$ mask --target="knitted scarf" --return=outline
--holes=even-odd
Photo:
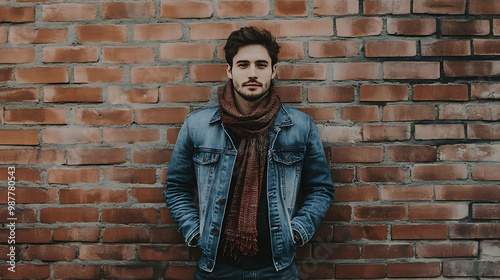
[[[233,94],[233,84],[231,79],[225,87],[223,91],[218,94],[220,115],[223,125],[235,133],[240,139],[235,169],[237,173],[233,196],[230,202],[224,233],[221,242],[224,254],[229,256],[236,260],[240,260],[244,256],[250,256],[256,254],[258,250],[257,235],[257,214],[260,196],[264,178],[267,152],[269,145],[268,130],[275,118],[281,104],[280,100],[272,85],[268,93],[261,101],[256,109],[248,115],[241,114],[236,107]]]

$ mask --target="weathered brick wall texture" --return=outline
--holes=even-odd
[[[192,279],[199,251],[187,248],[166,208],[162,193],[169,161],[179,129],[187,113],[215,101],[218,88],[226,82],[222,45],[230,32],[243,26],[257,26],[270,29],[282,45],[276,85],[283,101],[311,115],[318,125],[336,184],[336,199],[311,242],[297,250],[296,256],[303,279],[426,278],[491,279],[500,277],[500,101],[500,0],[379,0],[207,1],[92,1],[0,0],[0,222],[7,223],[7,167],[16,166],[16,251],[18,256],[15,274],[7,270],[9,229],[3,223],[0,229],[0,278],[5,279],[90,279],[107,278],[160,279]]]

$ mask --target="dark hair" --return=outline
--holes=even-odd
[[[269,31],[264,29],[260,29],[255,27],[244,27],[239,30],[234,31],[230,34],[224,47],[225,54],[227,63],[232,67],[233,59],[237,53],[240,47],[256,44],[261,45],[266,48],[268,53],[271,58],[272,66],[276,64],[278,59],[277,58],[279,51],[279,46],[275,39]]]

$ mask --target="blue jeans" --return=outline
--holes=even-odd
[[[218,263],[215,265],[214,269],[211,273],[204,271],[197,267],[195,276],[194,280],[207,280],[211,279],[224,280],[289,280],[297,280],[299,279],[297,267],[294,260],[291,265],[282,270],[278,271],[273,267],[266,268],[254,270],[245,270],[239,269],[229,265]]]

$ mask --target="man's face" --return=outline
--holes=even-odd
[[[271,66],[271,59],[265,47],[261,45],[248,45],[240,48],[234,57],[232,67],[228,64],[226,65],[228,77],[233,80],[233,86],[236,94],[247,101],[258,101],[267,93],[271,85],[271,81],[276,74],[276,65]]]

